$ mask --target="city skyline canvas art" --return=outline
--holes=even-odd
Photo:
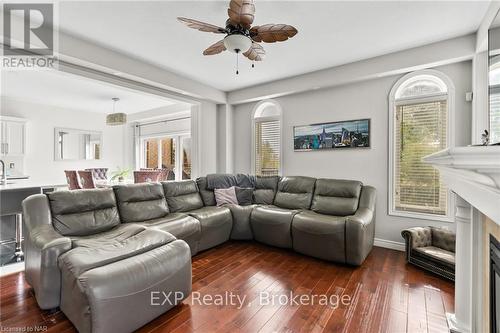
[[[366,148],[370,147],[370,119],[361,119],[357,120],[341,121],[298,126],[294,126],[294,151],[300,151],[322,150],[335,149],[358,148]]]

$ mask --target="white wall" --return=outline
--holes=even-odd
[[[111,171],[123,166],[124,160],[124,147],[123,143],[124,133],[124,126],[106,126],[105,121],[106,114],[64,109],[52,106],[31,103],[2,97],[1,112],[2,116],[11,116],[23,118],[28,120],[26,130],[26,152],[24,162],[24,174],[29,175],[32,180],[45,182],[49,184],[66,184],[64,170],[79,170],[94,167],[108,167]],[[54,161],[54,127],[62,127],[87,130],[102,131],[103,135],[102,148],[102,159],[93,161],[88,160],[74,161]]]
[[[277,98],[283,109],[283,174],[360,180],[365,183],[376,187],[378,195],[377,206],[376,238],[402,243],[401,230],[408,227],[422,225],[445,225],[453,229],[453,224],[391,216],[387,215],[388,189],[388,98],[391,87],[402,75],[396,75],[322,90],[318,90]],[[371,118],[371,148],[333,151],[293,152],[293,126],[359,118]],[[435,68],[449,76],[454,83],[456,91],[455,107],[455,136],[457,145],[467,145],[470,141],[471,103],[465,102],[465,93],[471,90],[472,67],[470,61],[458,63]],[[234,115],[234,172],[251,173],[251,115],[256,102],[235,106]]]

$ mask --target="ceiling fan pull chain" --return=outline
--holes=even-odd
[[[239,53],[237,50],[236,55],[236,73],[238,76],[239,72]]]

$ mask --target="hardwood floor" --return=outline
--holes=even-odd
[[[141,328],[140,332],[323,332],[448,332],[445,312],[453,312],[454,296],[454,285],[450,282],[405,263],[404,253],[375,247],[361,268],[333,264],[288,251],[262,245],[252,242],[229,242],[193,257],[193,291],[201,295],[223,295],[227,291],[246,299],[241,310],[238,303],[231,305],[200,305],[192,295],[180,305]],[[5,332],[9,327],[46,326],[48,332],[75,332],[74,327],[60,311],[53,312],[43,311],[38,308],[31,289],[25,281],[23,272],[0,278],[0,329]],[[309,301],[304,305],[298,305],[281,297],[282,301],[268,304],[259,301],[262,294],[274,296],[290,295],[290,291],[295,295],[308,295]],[[320,295],[328,295],[330,302],[319,302]],[[339,301],[338,306],[335,299],[341,300],[343,295],[345,302]]]

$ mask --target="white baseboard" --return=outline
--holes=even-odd
[[[389,240],[379,239],[380,238],[375,238],[374,241],[374,246],[391,249],[405,252],[405,243],[401,242],[397,242]]]
[[[21,263],[16,263],[10,264],[3,266],[0,267],[0,277],[11,274],[23,271],[25,269],[25,265],[24,262],[19,262]]]

